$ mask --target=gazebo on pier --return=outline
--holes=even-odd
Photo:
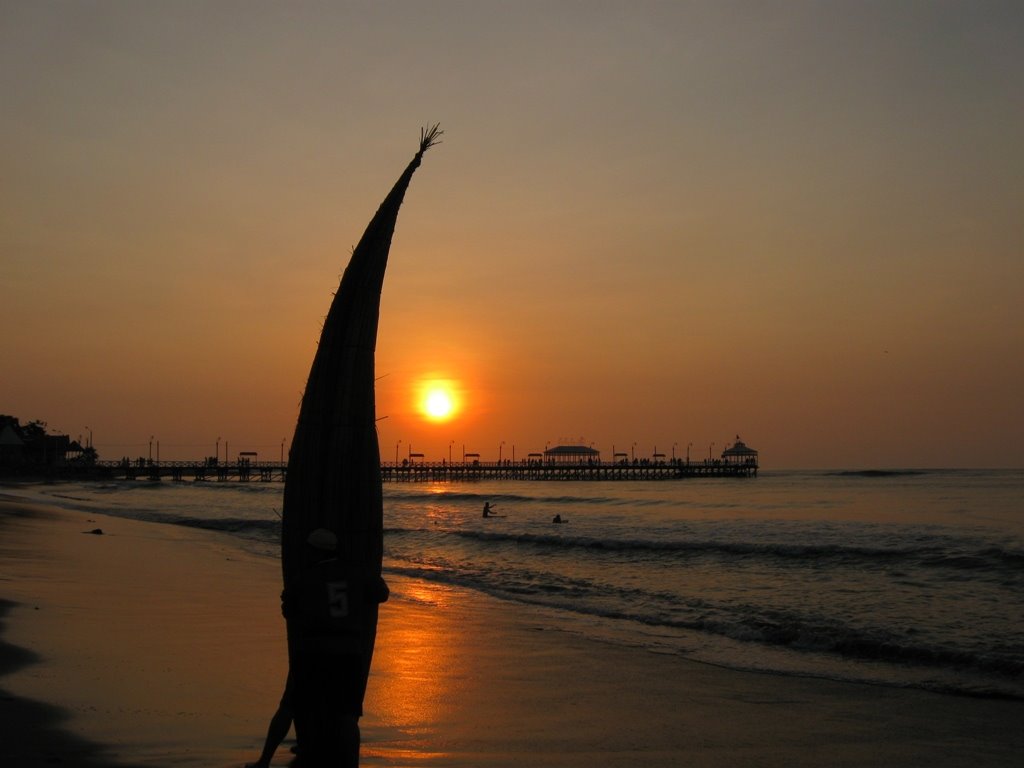
[[[745,465],[757,467],[758,461],[758,451],[751,448],[741,441],[737,434],[735,443],[730,447],[726,449],[722,452],[721,457],[724,463],[734,465]]]
[[[575,445],[553,447],[544,451],[544,464],[578,465],[593,464],[600,464],[600,451],[587,446]]]

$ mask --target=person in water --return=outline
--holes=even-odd
[[[560,524],[564,522],[560,514],[556,514],[551,522],[555,524]]]
[[[485,502],[483,509],[482,517],[485,518],[492,516],[492,507],[489,502]]]

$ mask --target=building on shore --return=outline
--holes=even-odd
[[[71,440],[68,435],[47,433],[43,422],[30,422],[22,426],[17,418],[0,414],[0,469],[7,471],[29,472],[67,466],[71,462],[82,463],[84,451],[79,443]],[[90,452],[90,458],[94,457],[94,452]]]

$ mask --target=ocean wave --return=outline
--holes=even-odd
[[[879,478],[922,475],[930,473],[926,470],[909,469],[905,470],[891,470],[869,469],[867,470],[845,470],[833,471],[822,473],[827,476],[848,477]]]
[[[545,551],[570,550],[596,552],[649,554],[666,557],[713,557],[739,559],[764,558],[780,561],[892,567],[898,565],[922,566],[935,569],[968,570],[1024,575],[1024,552],[1001,548],[987,547],[972,551],[952,550],[938,543],[879,547],[872,547],[836,544],[795,544],[776,542],[701,540],[606,539],[582,536],[460,529],[436,529],[392,527],[384,532],[397,537],[424,535],[456,538],[497,545],[531,546]]]
[[[163,519],[158,521],[181,526],[233,534],[252,538],[269,539],[275,539],[280,537],[281,524],[280,520],[273,520],[246,518],[204,518],[175,516]]]
[[[682,626],[721,635],[730,639],[782,648],[803,653],[827,654],[853,660],[942,669],[969,670],[1012,680],[1024,676],[1024,658],[1019,654],[1006,653],[993,648],[971,649],[948,647],[913,642],[910,638],[899,636],[878,628],[861,628],[790,613],[782,616],[742,614],[733,616],[733,621],[710,620],[691,626],[685,621]]]
[[[1024,551],[993,547],[968,552],[960,551],[951,551],[931,553],[921,558],[919,564],[923,567],[975,572],[984,571],[995,577],[1002,573],[1024,575]]]
[[[461,490],[431,490],[425,488],[421,489],[395,491],[391,489],[385,489],[385,502],[421,502],[435,504],[439,502],[470,502],[482,506],[483,502],[510,504],[534,504],[541,503],[545,506],[592,505],[605,506],[618,505],[641,506],[665,503],[659,500],[638,500],[633,498],[608,496],[541,495],[537,496],[515,493],[478,492]]]

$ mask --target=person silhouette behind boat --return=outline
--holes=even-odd
[[[272,759],[278,747],[287,735],[291,727],[293,718],[292,708],[291,675],[289,674],[282,697],[277,710],[270,721],[262,753],[257,761],[245,764],[245,768],[269,768]]]
[[[390,593],[382,577],[354,572],[338,555],[338,538],[334,532],[321,528],[311,532],[307,540],[313,564],[286,586],[282,594],[282,610],[288,622],[289,676],[287,697],[292,710],[298,745],[298,764],[318,764],[324,758],[339,768],[354,768],[358,766],[360,735],[358,722],[363,713],[362,706],[371,646],[365,636],[366,614],[372,604],[386,602]]]

